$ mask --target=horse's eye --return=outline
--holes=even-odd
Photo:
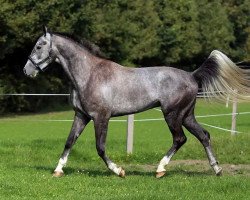
[[[41,46],[37,46],[36,49],[39,49],[37,50],[41,49]]]
[[[45,45],[48,43],[45,41],[44,40],[42,44]]]

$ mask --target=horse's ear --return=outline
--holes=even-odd
[[[48,31],[46,26],[44,24],[43,27],[44,36],[46,36],[46,35]]]

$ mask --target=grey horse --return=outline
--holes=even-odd
[[[112,161],[108,157],[105,152],[105,144],[108,127],[108,123],[111,117],[131,114],[141,112],[156,107],[160,107],[173,138],[173,142],[172,146],[161,160],[156,171],[156,177],[162,177],[166,172],[165,167],[169,162],[172,157],[187,140],[182,127],[183,126],[195,136],[201,143],[204,147],[210,164],[217,175],[222,174],[222,169],[219,165],[212,151],[210,140],[210,134],[197,123],[194,114],[194,110],[198,88],[198,84],[202,86],[203,91],[210,95],[214,95],[219,99],[225,99],[228,95],[236,97],[240,100],[246,100],[249,93],[249,74],[244,70],[235,65],[228,57],[219,51],[215,50],[211,53],[207,60],[194,72],[187,72],[182,70],[164,66],[161,67],[133,68],[124,67],[107,59],[103,58],[96,47],[87,42],[80,43],[63,34],[49,32],[44,26],[44,33],[37,41],[31,54],[24,68],[24,73],[30,77],[36,77],[40,71],[44,71],[51,62],[56,62],[60,63],[73,86],[71,95],[73,107],[75,112],[74,121],[63,151],[53,175],[59,177],[64,174],[63,168],[66,164],[70,150],[88,123],[93,120],[94,124],[96,143],[96,147],[98,154],[103,160],[109,169],[121,177],[125,177],[125,172],[123,168],[118,166]]]

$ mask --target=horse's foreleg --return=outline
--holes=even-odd
[[[174,115],[168,114],[170,115],[165,116],[166,121],[172,134],[173,138],[173,144],[169,151],[167,153],[161,160],[156,171],[156,177],[159,178],[165,175],[166,169],[165,171],[165,166],[169,163],[171,158],[186,141],[186,137],[181,126],[180,120],[179,120],[175,117],[175,113]]]
[[[218,162],[216,160],[215,156],[213,155],[212,148],[210,142],[210,137],[209,133],[198,124],[194,116],[193,115],[189,115],[184,121],[184,124],[183,124],[187,129],[190,132],[201,142],[204,147],[208,157],[210,164],[214,170],[217,176],[222,174],[222,168],[218,166]]]
[[[94,119],[95,132],[96,142],[96,147],[98,154],[103,160],[109,169],[121,177],[125,177],[125,172],[121,167],[117,167],[117,165],[110,160],[107,156],[105,152],[105,146],[107,133],[108,127],[108,123],[109,119],[99,117],[99,118]]]
[[[55,170],[54,171],[53,176],[58,177],[62,176],[64,173],[62,168],[66,165],[68,158],[68,156],[72,147],[76,141],[78,137],[79,137],[83,130],[90,120],[87,116],[81,114],[76,112],[75,115],[74,120],[70,133],[66,142],[64,150],[60,158],[57,166]]]

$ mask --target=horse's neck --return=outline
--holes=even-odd
[[[56,53],[57,57],[65,72],[68,76],[73,84],[75,88],[81,88],[85,87],[89,79],[91,71],[91,69],[95,60],[94,55],[93,57],[85,50],[81,47],[74,43],[63,38],[57,38],[56,47],[58,52]]]

